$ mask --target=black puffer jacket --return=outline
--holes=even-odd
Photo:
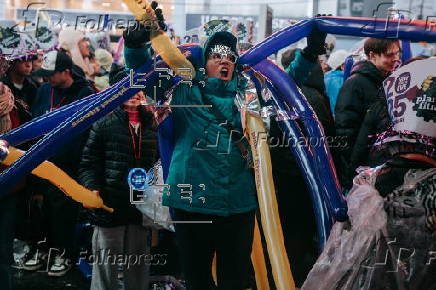
[[[335,120],[336,134],[339,136],[347,136],[348,145],[348,149],[353,148],[355,142],[363,120],[369,107],[375,100],[378,94],[378,91],[382,84],[384,77],[378,69],[369,61],[363,61],[356,64],[353,69],[351,75],[345,82],[339,93],[336,105],[335,112],[336,119]],[[351,152],[349,149],[347,158],[349,157]]]
[[[356,64],[353,69],[351,75],[345,82],[339,93],[335,109],[335,123],[336,135],[341,137],[346,142],[346,146],[340,148],[339,157],[336,164],[342,185],[347,188],[351,186],[350,171],[350,158],[359,132],[366,113],[371,104],[376,100],[380,87],[381,89],[384,77],[374,64],[369,61],[363,61]]]
[[[359,166],[367,166],[374,167],[382,164],[387,160],[375,153],[371,154],[370,151],[372,145],[375,140],[375,135],[386,131],[390,123],[390,119],[388,113],[387,104],[384,92],[381,88],[379,94],[372,105],[371,105],[367,111],[360,129],[350,157],[351,168],[355,176],[355,169]]]
[[[301,87],[303,93],[314,110],[324,129],[325,136],[334,136],[335,134],[334,121],[331,112],[330,108],[330,104],[325,92],[324,76],[320,65],[316,64],[305,82]]]
[[[130,202],[130,190],[127,181],[127,177],[130,169],[138,167],[148,170],[152,167],[158,159],[157,140],[156,133],[152,125],[152,118],[151,113],[141,110],[141,130],[142,134],[141,151],[140,159],[135,161],[132,137],[129,129],[128,114],[120,108],[93,125],[89,135],[89,138],[84,148],[79,171],[79,179],[82,185],[91,190],[98,190],[105,204],[115,210],[113,214],[109,214],[100,209],[92,210],[94,214],[94,220],[90,221],[97,225],[110,227],[128,224],[141,224],[142,220],[142,215]]]

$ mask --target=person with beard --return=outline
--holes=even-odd
[[[368,38],[364,44],[364,51],[368,59],[355,64],[350,76],[344,83],[339,93],[335,109],[335,121],[336,135],[346,137],[346,146],[340,149],[340,159],[338,162],[337,167],[342,186],[348,189],[351,187],[352,177],[350,174],[350,157],[366,113],[370,105],[375,101],[383,81],[396,67],[399,64],[401,51],[398,39],[384,39]]]
[[[35,71],[34,76],[44,77],[49,80],[38,89],[36,98],[32,108],[33,117],[37,117],[83,98],[95,92],[91,87],[89,82],[81,76],[74,73],[72,59],[63,51],[51,51],[45,54],[41,68]],[[49,224],[48,244],[56,249],[53,261],[49,261],[48,276],[62,276],[71,269],[73,260],[76,254],[75,249],[74,236],[78,210],[78,204],[57,188],[47,182],[41,182],[39,191],[44,194],[44,204]],[[81,157],[82,149],[88,137],[86,131],[64,146],[49,159],[74,179],[78,177],[78,161]],[[37,270],[44,266],[47,255],[40,249],[23,265],[26,270]]]
[[[99,262],[112,256],[135,257],[136,262],[129,265],[124,264],[123,269],[124,274],[123,278],[124,288],[141,290],[148,289],[150,262],[139,257],[150,254],[150,232],[148,226],[152,221],[145,216],[132,204],[127,181],[130,170],[139,167],[148,171],[152,169],[159,157],[157,149],[157,136],[154,126],[153,114],[144,108],[145,95],[141,90],[119,108],[93,125],[83,151],[79,172],[79,180],[82,185],[97,192],[108,206],[114,208],[114,213],[110,214],[98,209],[91,210],[91,223],[95,225],[92,241],[93,255],[101,260],[94,260],[91,290],[114,289],[118,287],[118,265],[114,263]],[[122,70],[115,74],[111,74],[110,86],[128,75]]]

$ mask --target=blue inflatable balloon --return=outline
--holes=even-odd
[[[0,136],[0,140],[6,140],[11,146],[15,146],[48,133],[58,126],[62,122],[75,113],[83,109],[97,97],[101,98],[102,97],[113,92],[113,90],[120,84],[117,84],[99,94],[94,94],[82,99],[76,101],[70,104],[63,106],[56,110],[49,112],[26,123],[21,126],[10,131]]]
[[[404,64],[410,59],[413,57],[410,41],[406,40],[402,40],[401,43],[401,58],[402,64]]]
[[[293,154],[294,158],[300,169],[304,178],[310,193],[314,209],[316,223],[319,240],[319,246],[321,251],[324,247],[335,219],[330,210],[325,198],[323,198],[323,185],[319,178],[318,173],[314,171],[315,168],[312,163],[314,159],[313,152],[306,146],[298,142],[290,144],[289,148]],[[292,116],[295,115],[283,101],[283,96],[281,96],[272,83],[268,79],[266,86],[272,94],[271,99],[266,102],[265,106],[273,106],[276,112],[280,112],[280,116],[276,119],[277,123],[283,134],[285,140],[292,141],[301,140],[305,137],[298,123],[293,120]],[[256,87],[261,86],[253,74],[249,73],[252,80],[256,83]],[[259,87],[258,91],[262,91]],[[284,114],[287,118],[283,118]]]
[[[283,96],[286,103],[294,109],[304,124],[304,136],[318,141],[315,147],[309,141],[309,147],[314,151],[312,164],[315,171],[320,176],[320,180],[323,185],[324,196],[335,219],[339,221],[345,221],[347,218],[347,209],[345,200],[342,195],[342,191],[337,177],[335,169],[322,127],[315,114],[305,98],[301,93],[293,80],[289,76],[289,75],[274,64],[268,60],[264,60],[253,67],[255,70],[260,72],[274,83],[279,92]]]
[[[313,27],[314,23],[312,19],[308,20],[304,20],[299,22],[298,23],[283,29],[275,33],[267,38],[263,41],[257,44],[250,49],[241,56],[239,62],[240,64],[252,66],[256,64],[266,58],[275,53],[279,50],[286,47],[295,42],[296,42],[305,37],[310,33]]]
[[[293,80],[285,73],[272,64],[264,60],[268,56],[308,35],[315,24],[322,31],[334,34],[359,36],[364,37],[396,38],[413,41],[436,41],[435,26],[427,27],[427,23],[422,20],[357,18],[331,17],[319,17],[302,21],[277,32],[258,44],[241,56],[239,64],[252,66],[268,78],[272,83],[271,88],[277,92],[273,99],[277,108],[289,106],[293,107],[303,122],[301,130],[293,121],[280,123],[284,131],[295,137],[302,136],[320,139],[321,143],[293,153],[302,155],[298,160],[300,168],[305,170],[307,182],[310,186],[318,221],[318,231],[326,238],[332,215],[337,220],[342,221],[346,219],[346,208],[328,148],[322,138],[324,134],[315,115],[305,99],[299,92]],[[139,90],[128,86],[128,82],[125,78],[122,82],[100,93],[43,116],[9,133],[2,135],[0,139],[8,140],[10,144],[15,145],[44,134],[47,134],[22,157],[5,171],[0,177],[0,187],[3,193],[15,183],[72,138],[87,128],[95,121],[108,113]],[[163,163],[167,175],[174,141],[172,135],[172,119],[168,118],[160,124],[159,135],[164,142],[161,146]],[[145,83],[153,83],[159,75],[150,71],[150,63],[140,68],[136,73],[147,73]],[[202,53],[198,49],[193,51],[190,60],[197,68],[203,64]],[[405,57],[407,57],[407,42],[403,47]],[[134,80],[139,78],[135,73]]]
[[[396,19],[391,18],[385,19],[375,17],[371,18],[358,18],[338,17],[326,16],[324,17],[317,17],[313,19],[320,30],[328,33],[342,35],[348,35],[360,37],[391,38],[415,41],[421,41],[436,42],[436,27],[429,22],[424,20]]]
[[[20,158],[3,172],[0,177],[0,188],[2,188],[0,195],[7,193],[10,188],[41,163],[51,156],[66,143],[88,128],[96,121],[100,118],[106,115],[142,89],[138,87],[131,87],[130,82],[139,86],[145,86],[150,83],[157,80],[159,76],[158,72],[153,71],[149,72],[142,72],[146,69],[150,69],[150,63],[144,65],[133,74],[133,81],[129,76],[124,78],[117,86],[112,86],[109,93],[103,92],[98,94],[88,103],[79,111],[70,116],[51,132],[46,135],[33,146]],[[145,77],[142,73],[146,73]]]

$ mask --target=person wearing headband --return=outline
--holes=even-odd
[[[192,81],[192,86],[183,83],[174,89],[170,105],[178,105],[171,108],[174,121],[175,144],[168,176],[165,183],[169,185],[169,194],[163,194],[163,204],[173,209],[173,220],[182,221],[175,224],[176,236],[182,268],[189,289],[214,289],[211,268],[212,259],[215,251],[217,255],[217,276],[220,289],[245,289],[249,280],[251,247],[253,238],[255,211],[257,207],[256,192],[253,172],[231,135],[242,130],[240,114],[234,102],[237,91],[244,89],[238,81],[239,68],[237,66],[238,57],[237,40],[231,33],[219,31],[209,37],[203,48],[203,63],[196,65],[196,76]],[[152,57],[152,50],[149,40],[149,32],[136,29],[124,31],[126,65],[128,69],[136,69]],[[162,97],[168,84],[162,78],[162,87],[156,86],[156,97]],[[155,92],[146,90],[148,96],[153,97]],[[248,141],[243,145],[249,149]],[[157,8],[157,16],[162,14]]]

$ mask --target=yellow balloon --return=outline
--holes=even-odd
[[[212,277],[216,287],[217,283],[218,285],[217,278],[217,264],[216,259],[217,261],[216,253],[215,251],[214,256],[212,262]]]
[[[266,242],[276,288],[280,290],[291,289],[295,289],[295,285],[290,268],[285,247],[278,209],[273,180],[270,152],[266,136],[266,131],[261,117],[250,113],[246,110],[245,117],[246,127],[251,147],[254,164],[256,185],[261,216],[262,226]]]
[[[73,199],[78,202],[82,203],[85,207],[96,208],[101,208],[109,212],[113,212],[113,209],[105,206],[102,199],[94,193],[78,183],[58,167],[52,163],[44,160],[39,166],[32,170],[32,174],[47,180]],[[9,147],[9,153],[5,160],[1,162],[8,166],[12,165],[16,160],[26,153],[13,147]]]
[[[253,266],[255,270],[255,277],[257,289],[268,290],[270,289],[269,284],[266,265],[263,250],[260,233],[257,221],[255,218],[255,223],[253,243],[251,257]]]

